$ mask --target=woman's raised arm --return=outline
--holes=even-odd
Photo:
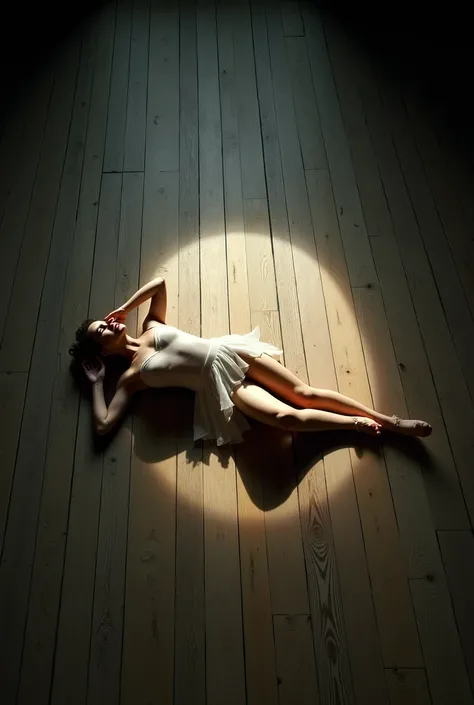
[[[122,322],[130,312],[147,300],[151,298],[150,311],[147,317],[151,317],[164,323],[166,314],[166,289],[165,280],[161,277],[157,277],[142,287],[125,303],[120,307],[107,315],[104,320],[109,323],[112,320]]]

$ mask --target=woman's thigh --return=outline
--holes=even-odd
[[[246,376],[293,404],[300,406],[305,406],[305,400],[303,392],[309,386],[301,380],[283,365],[270,356],[264,353],[260,357],[254,358],[238,353],[249,365]]]
[[[297,410],[293,407],[276,398],[268,391],[250,380],[246,379],[233,391],[232,400],[237,408],[249,417],[266,424],[277,426],[281,425],[277,417],[283,415],[294,414]]]

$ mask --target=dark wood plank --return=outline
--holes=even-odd
[[[123,170],[124,140],[127,110],[128,83],[130,59],[130,48],[132,17],[133,0],[118,0],[115,32],[113,62],[110,88],[106,142],[103,167],[104,172],[118,172]]]
[[[0,476],[0,552],[3,545],[4,536],[15,467],[16,457],[25,397],[28,376],[24,373],[0,373],[0,397],[3,401],[2,407],[0,411],[0,427],[2,431],[0,438],[0,462],[2,469]]]
[[[472,627],[474,623],[474,538],[472,532],[466,531],[439,531],[438,537],[446,572],[462,647],[471,682],[471,687],[474,692],[474,631]]]
[[[431,705],[431,700],[425,671],[421,669],[386,669],[386,675],[390,698],[390,705]]]
[[[0,370],[26,372],[29,368],[35,335],[42,290],[49,252],[68,139],[73,106],[81,43],[80,37],[76,37],[58,57],[58,67],[51,97],[47,120],[43,136],[41,153],[36,172],[36,179],[32,193],[12,290],[4,330],[4,338],[0,353]],[[18,346],[18,339],[22,339],[22,346]]]
[[[127,116],[125,134],[123,170],[128,171],[144,171],[145,150],[147,99],[147,85],[149,50],[148,46],[150,22],[150,5],[149,0],[134,0],[131,37],[130,56],[130,66],[128,87]]]

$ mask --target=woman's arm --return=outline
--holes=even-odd
[[[93,416],[96,432],[100,435],[104,435],[109,432],[112,428],[123,415],[133,394],[133,391],[128,380],[122,376],[117,385],[116,391],[108,408],[105,402],[103,387],[103,381],[99,380],[94,383],[92,389],[93,411]]]
[[[166,313],[166,289],[165,280],[161,277],[157,277],[142,287],[126,302],[122,306],[108,314],[105,318],[106,323],[110,319],[119,320],[124,320],[129,313],[145,301],[151,298],[150,313],[154,307],[157,313],[164,317]]]
[[[103,382],[105,374],[105,367],[102,360],[98,359],[94,362],[88,361],[83,361],[83,369],[92,386],[93,419],[96,431],[100,435],[106,434],[117,422],[124,412],[132,395],[137,388],[133,381],[134,377],[128,369],[121,377],[118,382],[115,394],[108,408],[105,401],[103,387]]]

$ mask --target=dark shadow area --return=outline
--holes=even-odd
[[[26,6],[18,3],[8,3],[2,10],[2,23],[4,30],[0,50],[0,78],[2,89],[2,99],[0,103],[0,138],[3,132],[4,122],[10,111],[14,111],[28,87],[34,80],[41,69],[68,40],[89,23],[91,18],[97,14],[106,0],[83,0],[82,2],[62,3],[38,3]]]
[[[434,481],[439,480],[436,466],[423,442],[417,439],[385,433],[382,442],[376,438],[356,432],[321,432],[298,434],[291,434],[249,419],[251,430],[244,434],[245,443],[217,448],[213,442],[192,442],[194,392],[180,388],[166,388],[158,390],[148,390],[137,395],[133,407],[136,422],[133,428],[133,454],[143,463],[158,463],[185,451],[187,462],[195,464],[201,455],[197,450],[203,447],[202,460],[204,473],[208,468],[206,461],[210,453],[217,454],[222,467],[228,467],[230,458],[234,456],[237,469],[250,498],[257,507],[265,511],[269,511],[283,504],[314,465],[327,455],[337,450],[354,448],[356,455],[360,458],[367,452],[382,456],[384,447],[394,449],[421,467],[425,475],[430,475]],[[111,434],[96,440],[96,450],[102,453],[107,447],[118,430]]]
[[[363,50],[388,81],[409,85],[431,116],[438,127],[448,133],[450,138],[469,160],[471,167],[474,154],[474,136],[472,128],[474,109],[470,87],[472,83],[472,40],[467,5],[458,3],[450,3],[448,7],[419,2],[370,3],[366,0],[354,4],[344,0],[313,0],[313,4],[325,15],[337,21]]]

